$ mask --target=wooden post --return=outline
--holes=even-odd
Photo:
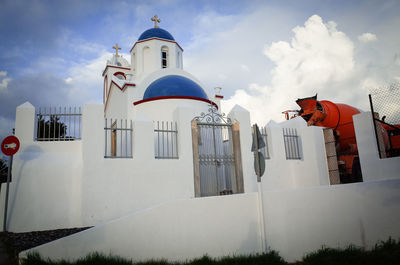
[[[382,158],[386,158],[385,143],[384,145],[383,135],[382,130],[383,132],[382,126],[379,121],[377,123],[377,120],[379,120],[379,114],[375,112],[371,115],[373,115],[373,119],[375,130],[378,146],[379,157]]]
[[[244,193],[244,183],[243,178],[242,159],[241,155],[240,138],[240,126],[239,122],[236,121],[232,126],[232,130],[233,148],[235,164],[235,172],[237,187],[237,192],[240,193]]]
[[[201,196],[200,183],[200,176],[199,159],[199,155],[198,136],[198,132],[197,123],[194,119],[191,123],[192,137],[193,160],[194,178],[194,191],[195,197],[199,197]]]

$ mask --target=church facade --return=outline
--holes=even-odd
[[[141,34],[130,50],[130,62],[118,54],[118,43],[113,47],[117,52],[107,61],[103,74],[103,104],[88,103],[83,106],[82,111],[37,110],[28,102],[17,108],[15,131],[21,143],[21,149],[14,159],[7,223],[8,231],[19,232],[92,226],[89,230],[32,249],[46,257],[75,259],[96,251],[114,254],[138,260],[157,258],[183,260],[208,254],[212,256],[258,253],[271,249],[277,250],[288,260],[298,259],[306,252],[319,248],[322,244],[334,246],[351,243],[373,247],[377,240],[400,236],[398,227],[400,202],[381,206],[384,202],[397,196],[400,186],[398,159],[382,161],[372,155],[376,150],[368,143],[373,136],[369,113],[358,114],[354,118],[357,140],[362,147],[359,152],[365,182],[342,185],[333,185],[327,160],[327,144],[323,128],[309,127],[300,117],[279,124],[271,122],[262,128],[262,136],[266,144],[261,150],[265,158],[266,172],[259,183],[254,170],[254,155],[252,151],[252,129],[249,112],[237,104],[226,116],[221,110],[220,102],[223,98],[218,87],[211,93],[200,81],[183,69],[183,49],[169,32],[158,27],[159,19],[155,16],[153,20],[155,25]],[[371,172],[370,162],[382,170],[379,174]]]

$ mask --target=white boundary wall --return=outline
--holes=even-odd
[[[306,122],[300,117],[287,121],[278,124],[272,121],[265,127],[268,135],[267,137],[270,159],[266,159],[266,169],[262,181],[263,189],[268,190],[284,189],[291,188],[312,186],[329,185],[329,178],[323,133],[323,128],[319,127],[307,127]],[[285,146],[283,134],[283,128],[293,128],[297,130],[298,140],[301,157],[301,160],[286,160]]]
[[[224,255],[252,254],[261,252],[261,245],[258,222],[257,193],[250,193],[227,196],[200,198],[170,202],[129,215],[65,238],[28,250],[39,252],[42,256],[57,259],[63,258],[73,260],[85,256],[95,250],[106,254],[111,253],[136,261],[152,259],[163,259],[183,261],[208,254],[213,257]],[[25,256],[28,252],[22,252],[19,257]]]
[[[176,106],[172,100],[162,105],[171,108],[176,107],[169,121],[176,121],[178,125],[178,141],[179,159],[154,159],[154,122],[140,112],[133,121],[132,146],[133,159],[104,159],[105,143],[103,104],[85,104],[82,113],[82,140],[63,142],[34,142],[35,109],[29,102],[17,107],[16,126],[16,136],[20,139],[21,149],[15,156],[13,168],[13,179],[10,185],[9,213],[7,223],[8,231],[20,232],[96,225],[160,203],[182,199],[194,198],[193,159],[191,130],[190,121],[200,114],[201,109],[197,101],[194,107],[184,104]],[[238,107],[231,111],[229,115],[240,123],[245,132],[241,136],[242,156],[249,159],[243,160],[243,172],[246,192],[254,192],[256,187],[249,149],[250,125],[249,113]],[[0,203],[0,211],[4,212],[4,203]],[[4,202],[5,192],[1,192],[2,202]],[[207,103],[202,107],[207,109]],[[153,112],[153,119],[157,117]]]
[[[380,159],[375,135],[373,122],[371,112],[364,112],[353,116],[359,155],[361,168],[364,181],[387,179],[394,178],[400,178],[400,157],[395,157]]]
[[[44,257],[55,259],[77,259],[95,251],[117,255],[135,260],[162,259],[183,261],[208,254],[213,257],[220,257],[226,255],[261,253],[261,244],[257,193],[251,193],[227,196],[200,198],[170,202],[125,216],[71,236],[43,245],[22,253],[19,257],[24,257],[30,251],[36,251]],[[380,240],[386,240],[390,237],[396,239],[400,237],[400,179],[362,183],[271,191],[264,191],[263,202],[265,219],[266,241],[268,248],[277,251],[286,260],[290,262],[301,259],[304,254],[317,250],[322,246],[337,247],[345,247],[351,244],[371,248]]]
[[[386,240],[390,237],[396,239],[400,238],[400,179],[395,180],[375,181],[349,184],[306,188],[264,192],[263,198],[267,244],[271,249],[279,251],[280,255],[289,262],[300,258],[305,254],[318,249],[323,245],[331,247],[345,247],[351,244],[371,248],[380,240]]]
[[[81,225],[80,211],[81,197],[80,186],[82,162],[82,141],[54,142],[34,142],[35,110],[31,104],[27,102],[17,108],[15,129],[16,135],[19,139],[21,144],[20,149],[14,157],[8,207],[7,230],[17,232],[48,229],[53,229]],[[0,212],[4,213],[5,190],[6,184],[2,185]],[[3,217],[0,222],[3,224]]]

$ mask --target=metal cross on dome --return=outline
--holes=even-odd
[[[119,57],[118,52],[118,50],[122,50],[121,49],[118,45],[118,43],[116,43],[116,45],[112,47],[112,48],[116,50],[116,57]]]
[[[155,16],[151,18],[152,22],[153,20],[155,24],[154,23],[154,28],[159,28],[157,24],[158,23],[162,22],[161,21],[158,17],[157,15],[153,15]]]

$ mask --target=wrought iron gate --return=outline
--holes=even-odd
[[[241,192],[243,192],[243,183],[241,169],[241,164],[239,167],[240,158],[239,130],[233,131],[234,124],[232,124],[231,120],[218,113],[215,107],[211,105],[207,114],[203,113],[198,117],[193,120],[192,124],[195,172],[195,190],[197,189],[196,196],[205,196],[226,195]],[[196,174],[198,179],[196,180]]]

